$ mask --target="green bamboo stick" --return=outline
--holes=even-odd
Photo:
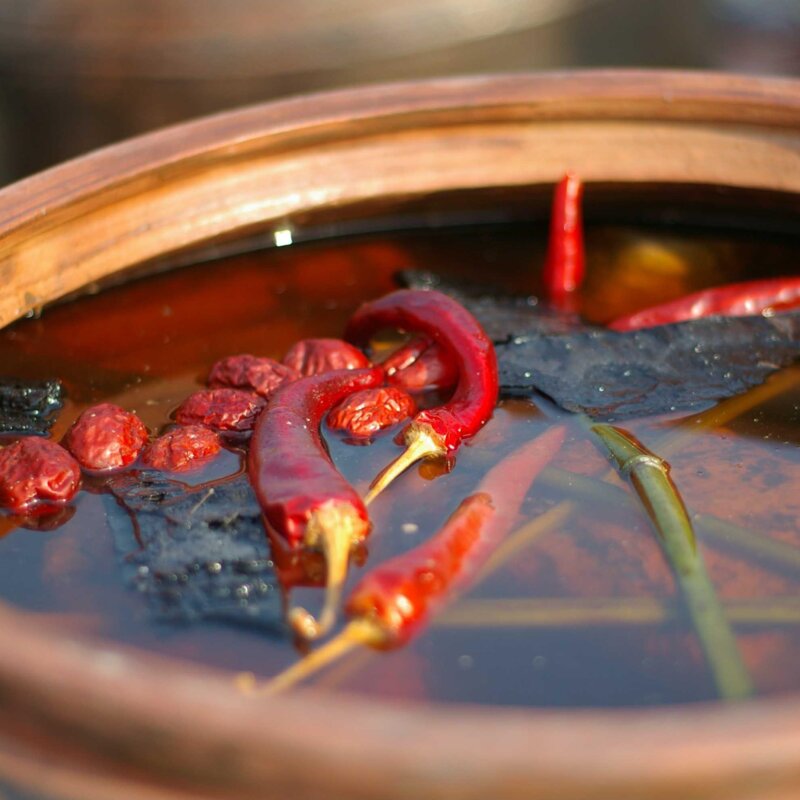
[[[742,661],[734,635],[704,565],[686,509],[670,477],[668,464],[645,448],[629,434],[608,424],[593,423],[587,419],[588,426],[612,457],[620,473],[631,483],[652,522],[676,577],[720,697],[725,700],[736,700],[750,696],[753,691],[752,681]]]

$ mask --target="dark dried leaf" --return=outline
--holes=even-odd
[[[427,290],[435,289],[451,296],[467,308],[479,321],[494,342],[506,341],[514,336],[535,333],[566,333],[578,330],[586,330],[587,326],[578,316],[548,308],[534,297],[524,297],[500,293],[492,293],[490,288],[485,285],[448,281],[431,272],[410,270],[398,272],[396,277],[399,284],[407,288]]]
[[[800,312],[788,312],[769,319],[761,316],[732,318],[714,317],[625,333],[581,325],[573,315],[562,315],[523,298],[487,295],[485,288],[456,285],[442,281],[429,273],[409,272],[400,274],[401,283],[417,288],[435,288],[456,298],[478,318],[496,344],[502,393],[506,396],[528,396],[539,390],[565,409],[609,421],[686,410],[699,410],[762,383],[771,373],[794,362],[800,357]]]
[[[108,487],[119,504],[109,515],[112,532],[136,588],[145,595],[158,618],[172,622],[189,623],[203,619],[250,625],[274,632],[283,631],[281,599],[258,504],[246,477],[240,476],[219,484],[190,488],[152,473],[127,473],[111,481]]]
[[[46,436],[55,419],[56,413],[62,406],[64,391],[61,383],[56,380],[28,381],[7,377],[0,379],[0,434],[31,435]]]

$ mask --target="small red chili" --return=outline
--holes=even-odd
[[[154,440],[146,447],[142,455],[142,463],[147,467],[169,472],[184,472],[201,466],[215,457],[221,451],[221,442],[217,433],[203,425],[188,425],[173,429]]]
[[[175,420],[182,425],[204,425],[220,431],[241,432],[251,432],[259,415],[266,404],[263,398],[252,392],[230,388],[200,390],[188,397],[175,412]]]
[[[134,462],[147,441],[148,432],[144,424],[135,414],[110,403],[103,403],[87,409],[81,414],[66,434],[64,443],[83,468],[91,470],[110,470],[123,468]]]
[[[30,436],[22,438],[0,450],[0,505],[17,513],[23,513],[38,502],[61,503],[68,501],[76,494],[80,485],[81,475],[79,463],[61,446],[50,440]]]
[[[335,370],[348,369],[360,369],[370,367],[369,362],[365,355],[355,347],[347,342],[336,339],[320,338],[318,339],[306,339],[299,341],[292,346],[286,354],[283,360],[283,364],[302,376],[308,376],[320,374]]]
[[[300,376],[292,369],[271,358],[242,354],[221,359],[212,366],[207,382],[210,388],[235,388],[253,391],[268,400],[276,389],[285,383],[296,379]]]
[[[343,399],[329,414],[327,420],[328,426],[333,429],[346,431],[349,435],[358,438],[367,438],[409,417],[416,412],[416,403],[405,391],[392,387],[377,387],[356,392]]]
[[[581,205],[583,185],[579,178],[569,172],[556,186],[551,211],[550,232],[547,255],[543,272],[544,294],[545,298],[551,305],[566,311],[573,311],[573,295],[580,288],[585,276],[585,253],[584,249]]]
[[[297,631],[309,639],[319,635],[333,624],[350,554],[368,536],[369,524],[366,509],[361,497],[334,466],[322,440],[320,428],[323,419],[334,405],[353,392],[378,386],[382,383],[383,374],[380,368],[361,370],[341,370],[304,378],[285,385],[277,392],[257,421],[250,448],[248,462],[249,477],[271,532],[287,550],[321,550],[325,556],[327,568],[327,589],[325,603],[318,623],[304,609],[294,608],[290,613],[290,622]]]
[[[421,629],[433,613],[473,584],[497,547],[513,528],[525,497],[536,478],[557,452],[564,440],[565,430],[560,427],[551,429],[517,449],[489,471],[471,496],[464,500],[436,534],[423,544],[381,564],[366,574],[352,590],[346,604],[346,612],[350,621],[342,633],[313,654],[309,659],[298,662],[269,683],[266,688],[272,692],[284,689],[302,679],[356,645],[387,649],[403,645]]]
[[[458,371],[458,383],[452,396],[446,404],[417,413],[404,433],[407,450],[393,462],[376,478],[367,497],[368,503],[396,477],[417,460],[452,453],[468,438],[476,434],[491,417],[497,401],[499,388],[496,354],[492,342],[475,318],[452,298],[437,291],[400,290],[363,305],[355,312],[346,329],[347,338],[365,345],[378,330],[392,327],[407,332],[420,332],[452,354]]]
[[[431,342],[427,337],[416,337],[393,353],[381,363],[388,383],[410,392],[435,391],[447,391],[455,385],[458,379],[458,371],[453,358],[441,345]]]
[[[715,287],[690,294],[676,300],[646,309],[613,321],[607,327],[619,331],[628,331],[717,315],[732,316],[745,316],[784,311],[800,305],[800,276],[737,283]]]

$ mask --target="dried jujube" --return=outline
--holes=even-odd
[[[214,458],[221,451],[221,443],[219,435],[209,428],[201,425],[188,425],[173,429],[154,440],[146,447],[142,455],[142,462],[145,466],[167,472],[183,472],[199,467]]]
[[[369,367],[369,361],[359,349],[348,343],[338,339],[318,338],[300,340],[293,345],[286,354],[283,360],[283,364],[305,377],[343,369],[359,369]]]
[[[51,440],[31,436],[22,438],[0,450],[0,506],[18,513],[24,512],[38,502],[68,502],[76,493],[80,485],[81,473],[79,464],[64,448]]]
[[[77,419],[65,436],[64,444],[84,469],[102,471],[124,468],[134,462],[138,457],[148,438],[147,428],[135,414],[110,403],[104,403],[86,409]]]
[[[259,357],[247,354],[240,354],[221,359],[212,366],[208,379],[208,385],[212,388],[234,388],[253,391],[267,399],[282,385],[298,378],[299,374],[292,368],[267,357]]]
[[[383,429],[398,423],[414,414],[416,410],[416,404],[409,394],[402,390],[394,387],[378,387],[363,390],[353,393],[340,402],[330,413],[327,420],[329,427],[345,431],[355,438],[368,438]]]
[[[251,432],[258,417],[266,402],[263,398],[252,392],[230,388],[200,390],[188,397],[176,411],[176,421],[182,425],[204,425],[220,431],[243,432]]]

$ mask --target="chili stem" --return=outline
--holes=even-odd
[[[435,626],[451,628],[504,627],[585,627],[599,625],[650,625],[674,619],[676,610],[673,603],[655,598],[634,597],[630,598],[546,598],[520,599],[479,599],[462,601],[432,621]],[[781,597],[762,600],[734,600],[723,603],[729,620],[738,625],[753,625],[800,624],[800,597]]]
[[[312,516],[308,524],[306,534],[306,542],[309,547],[321,549],[325,557],[326,569],[326,593],[323,607],[318,620],[302,607],[291,608],[288,613],[288,621],[293,630],[302,638],[310,640],[318,638],[328,632],[335,623],[342,592],[346,578],[350,551],[354,542],[358,541],[358,533],[363,529],[363,523],[348,504],[333,503],[317,510]]]
[[[416,462],[425,459],[445,455],[445,449],[433,431],[426,426],[412,424],[406,434],[405,440],[407,446],[405,451],[380,472],[371,484],[368,492],[364,498],[365,505],[369,505],[391,482]]]
[[[669,466],[660,458],[644,448],[627,433],[610,425],[589,423],[591,432],[599,439],[615,461],[620,474],[627,478],[639,497],[658,535],[665,553],[673,569],[721,699],[734,700],[750,696],[753,690],[752,683],[740,655],[735,637],[704,565],[686,509],[669,475]]]
[[[341,632],[318,649],[310,653],[262,685],[256,684],[249,688],[249,693],[259,695],[269,695],[286,690],[320,671],[357,647],[376,644],[383,639],[383,634],[378,626],[365,619],[356,619],[348,624]]]

